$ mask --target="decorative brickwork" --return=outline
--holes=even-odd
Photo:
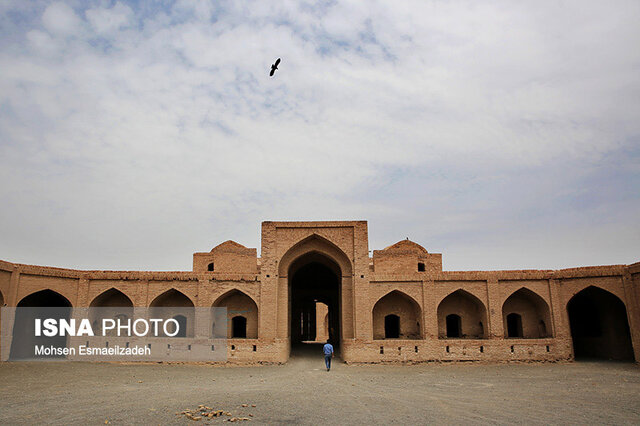
[[[153,306],[226,306],[228,310],[228,363],[286,362],[297,342],[331,339],[346,362],[412,362],[436,360],[562,360],[581,355],[633,360],[640,348],[640,263],[553,270],[473,271],[442,271],[442,255],[433,253],[406,239],[369,255],[367,221],[337,221],[333,222],[263,222],[261,257],[257,258],[257,250],[228,240],[208,252],[193,254],[193,271],[157,272],[131,271],[85,271],[0,262],[0,304],[8,306],[43,302],[48,296],[71,306],[122,306],[127,308]]]

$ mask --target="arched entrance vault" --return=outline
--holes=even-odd
[[[325,330],[337,351],[341,340],[353,337],[353,289],[352,264],[347,255],[329,240],[314,234],[291,247],[283,256],[278,265],[278,338],[289,339],[294,350],[304,347],[304,342],[311,342],[316,340],[319,328]],[[316,318],[319,303],[327,306],[326,325],[324,324],[325,318]]]
[[[634,355],[626,307],[623,301],[614,294],[599,287],[589,286],[573,296],[567,303],[567,307],[575,359],[588,359],[592,358],[633,361]]]

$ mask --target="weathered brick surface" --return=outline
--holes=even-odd
[[[72,306],[87,306],[106,302],[99,296],[114,288],[127,297],[135,308],[176,302],[202,307],[225,306],[230,310],[229,319],[240,312],[247,316],[247,339],[229,339],[228,358],[230,363],[286,362],[290,352],[291,308],[291,278],[307,259],[324,263],[338,276],[340,287],[339,311],[342,358],[348,362],[413,362],[439,360],[556,360],[573,358],[573,346],[567,305],[573,296],[591,286],[607,291],[624,302],[635,355],[640,352],[640,264],[586,267],[557,270],[467,271],[442,271],[442,254],[429,253],[418,244],[404,240],[369,255],[367,221],[340,221],[336,222],[263,222],[261,256],[257,258],[257,250],[227,240],[210,251],[193,254],[193,271],[87,271],[0,262],[0,305],[16,306],[26,297],[41,290],[53,290],[67,299]],[[463,338],[446,338],[446,316],[452,314],[461,316]],[[509,313],[521,314],[523,338],[508,338],[506,318]],[[400,339],[385,339],[384,317],[396,314],[400,319]],[[317,328],[325,336],[322,324]]]

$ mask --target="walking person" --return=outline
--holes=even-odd
[[[330,343],[328,339],[326,343],[323,347],[323,350],[326,368],[329,372],[331,367],[331,362],[334,352],[333,346]]]

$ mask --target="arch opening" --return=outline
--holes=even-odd
[[[190,298],[183,293],[175,289],[170,289],[159,295],[150,303],[150,312],[153,317],[169,319],[170,318],[176,319],[179,328],[178,333],[175,337],[194,337],[194,331],[195,313],[194,305]],[[172,334],[175,330],[168,330],[168,334]]]
[[[341,269],[337,262],[322,253],[313,251],[300,256],[292,263],[288,270],[289,290],[289,329],[292,352],[300,353],[312,350],[315,346],[309,343],[323,343],[318,337],[324,337],[332,343],[336,352],[339,348],[340,340],[341,292]]]
[[[35,319],[43,320],[47,318],[70,319],[72,305],[65,297],[54,291],[48,289],[39,291],[25,297],[18,303],[16,313],[14,319],[13,333],[10,351],[10,360],[47,359],[54,357],[64,357],[63,355],[53,356],[38,356],[35,352],[36,345],[47,348],[52,347],[58,349],[67,348],[67,336],[35,336]]]
[[[477,297],[461,289],[460,289],[446,296],[440,303],[437,309],[438,325],[438,332],[439,338],[462,338],[481,339],[486,338],[485,328],[483,325],[487,320],[487,314],[485,306]],[[454,325],[454,317],[451,317],[451,330],[452,336],[449,336],[448,317],[455,314],[459,319],[456,332]]]
[[[232,318],[232,338],[247,338],[247,319],[243,316],[236,316]]]
[[[391,314],[384,317],[384,323],[385,339],[398,338],[400,337],[400,317],[394,314]]]
[[[324,343],[328,340],[329,336],[328,330],[329,328],[328,324],[329,322],[328,306],[322,302],[315,302],[316,310],[316,326],[315,341]]]
[[[446,338],[459,338],[462,336],[461,327],[461,319],[459,315],[455,314],[451,314],[446,316]]]
[[[588,287],[573,296],[567,305],[575,358],[579,360],[592,358],[627,361],[634,361],[634,355],[626,308],[624,304],[618,297],[607,291],[596,287]]]
[[[507,328],[507,338],[523,338],[523,329],[522,318],[520,314],[515,313],[511,313],[506,316]]]
[[[373,337],[375,340],[380,339],[392,338],[411,339],[419,339],[421,336],[421,330],[420,325],[421,311],[420,306],[409,296],[399,291],[394,290],[386,295],[376,302],[372,311],[373,318]]]
[[[213,305],[215,307],[226,307],[227,311],[227,338],[258,338],[258,307],[251,297],[239,290],[234,289],[221,296]],[[242,321],[244,325],[244,331],[241,333],[239,332],[240,328],[236,329]]]
[[[173,337],[187,337],[187,325],[188,321],[186,316],[180,314],[178,315],[173,316],[173,318],[177,323],[177,334]],[[176,332],[176,331],[172,323],[172,328],[168,330],[169,334],[172,334]]]
[[[94,330],[99,330],[103,319],[110,319],[119,320],[122,324],[133,317],[133,304],[130,298],[119,290],[112,288],[94,298],[90,305],[90,320]],[[106,332],[106,336],[117,336],[119,332],[115,328]]]
[[[546,301],[540,296],[534,292],[525,288],[521,288],[509,296],[503,304],[502,310],[504,330],[504,336],[507,338],[544,338],[550,336],[547,324],[551,324],[550,319],[550,310]]]

